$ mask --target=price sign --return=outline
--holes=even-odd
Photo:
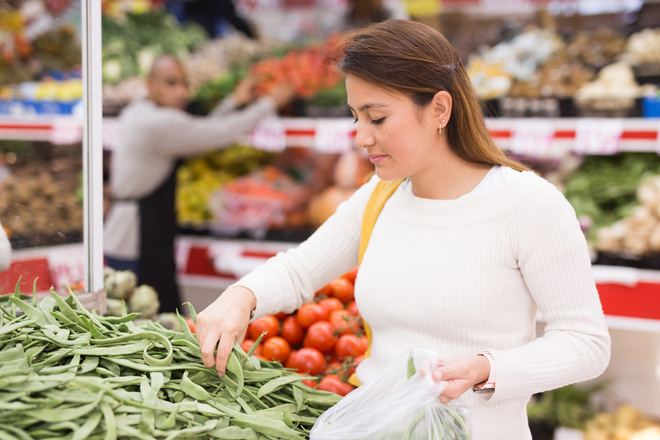
[[[102,133],[103,145],[104,149],[109,150],[113,150],[116,144],[117,140],[117,133],[118,123],[117,119],[104,118],[102,122]]]
[[[64,145],[77,143],[81,141],[83,128],[81,122],[73,118],[59,118],[52,121],[52,129],[50,133],[50,142],[54,144]]]
[[[266,151],[279,152],[283,151],[286,146],[286,136],[285,127],[279,119],[275,118],[271,118],[264,121],[255,128],[249,136],[249,141],[252,146]]]
[[[542,157],[548,155],[552,148],[555,132],[554,126],[550,121],[532,120],[518,121],[513,124],[512,129],[512,136],[510,144],[510,150],[517,154],[536,157]]]
[[[47,256],[51,274],[53,285],[57,288],[78,282],[85,279],[84,254],[82,246],[72,246],[49,252]]]
[[[587,118],[578,120],[576,126],[575,151],[581,154],[606,155],[617,154],[620,150],[620,144],[623,131],[623,122],[619,119],[592,119]]]
[[[350,121],[340,120],[335,121],[331,120],[323,120],[316,125],[315,132],[315,149],[320,152],[325,153],[343,153],[349,151],[353,148],[352,123]]]

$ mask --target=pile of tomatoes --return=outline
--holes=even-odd
[[[306,381],[306,385],[344,395],[355,388],[347,381],[363,358],[368,345],[360,315],[354,299],[354,284],[358,269],[354,269],[320,289],[315,295],[314,301],[303,305],[296,312],[289,314],[281,313],[260,318],[250,323],[242,348],[247,351],[259,336],[264,333],[263,339],[254,351],[255,355],[269,361],[277,361],[286,367],[296,369],[299,373],[319,377],[318,381]]]

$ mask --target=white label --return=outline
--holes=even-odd
[[[584,118],[577,121],[576,128],[575,151],[581,154],[608,155],[619,153],[620,149],[621,138],[623,131],[623,121],[615,118],[606,118],[596,119]]]
[[[280,152],[284,150],[286,146],[286,132],[283,124],[279,119],[273,118],[264,121],[253,130],[249,136],[249,141],[252,146],[267,151]]]
[[[552,147],[555,133],[554,126],[551,122],[547,121],[533,120],[527,120],[525,121],[517,121],[513,124],[510,146],[511,151],[518,154],[536,157],[542,157],[548,155]]]
[[[85,278],[84,257],[83,246],[72,247],[67,248],[54,250],[48,252],[48,258],[49,266],[54,287],[57,289],[79,282]]]
[[[315,149],[320,152],[325,153],[343,153],[349,151],[353,148],[352,124],[350,121],[342,120],[332,121],[334,120],[322,120],[316,125],[315,132]]]
[[[62,145],[79,143],[82,139],[83,130],[82,125],[78,120],[71,118],[63,118],[59,119],[54,119],[52,123],[52,130],[50,134],[50,143]]]

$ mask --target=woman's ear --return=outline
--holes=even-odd
[[[433,117],[436,122],[444,127],[448,122],[450,118],[451,114],[452,104],[452,100],[451,96],[448,92],[444,91],[438,91],[434,96],[432,102]]]

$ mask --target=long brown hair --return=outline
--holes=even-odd
[[[351,75],[383,88],[400,92],[410,97],[414,104],[421,108],[428,106],[438,91],[446,91],[452,96],[452,110],[450,119],[445,129],[449,146],[457,156],[469,162],[507,166],[519,171],[528,170],[526,166],[507,157],[503,151],[495,145],[486,127],[478,98],[463,64],[453,47],[440,32],[422,23],[406,20],[390,20],[353,31],[345,35],[340,44],[342,54],[338,66],[343,75]]]

